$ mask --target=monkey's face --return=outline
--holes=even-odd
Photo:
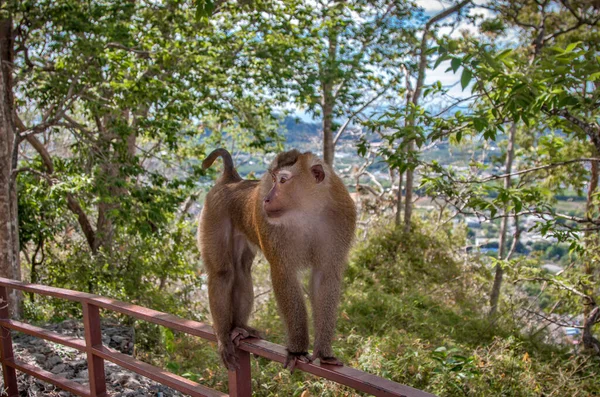
[[[319,195],[321,184],[325,178],[325,172],[321,164],[315,164],[309,167],[304,165],[305,161],[299,161],[293,166],[274,170],[270,172],[270,178],[271,187],[263,202],[263,208],[267,217],[271,223],[280,223],[282,219],[297,216],[305,216],[313,213],[318,209]]]
[[[293,198],[293,193],[294,187],[292,184],[294,177],[293,173],[289,170],[278,170],[270,173],[272,180],[272,188],[264,199],[263,203],[263,207],[268,218],[273,219],[281,217],[291,206],[290,205]]]

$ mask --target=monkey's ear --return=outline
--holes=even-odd
[[[325,177],[325,173],[323,168],[321,164],[316,164],[311,167],[311,172],[317,183],[319,183],[323,181]]]

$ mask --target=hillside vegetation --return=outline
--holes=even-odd
[[[509,309],[491,323],[485,314],[486,291],[492,276],[490,269],[475,258],[462,255],[460,248],[465,238],[464,232],[450,229],[437,230],[428,223],[419,221],[409,235],[390,226],[380,226],[370,232],[368,238],[355,246],[346,275],[334,350],[347,365],[442,396],[482,396],[487,395],[510,396],[591,396],[600,394],[600,359],[574,354],[570,345],[550,343],[546,332],[527,332],[528,324]],[[142,334],[158,343],[149,342],[137,352],[142,357],[212,387],[226,388],[227,376],[221,365],[214,345],[158,327],[141,327]],[[335,384],[298,372],[291,374],[279,364],[259,358],[252,360],[253,388],[255,396],[352,396],[360,394]],[[259,301],[252,321],[254,326],[262,330],[268,340],[283,344],[285,340],[284,330],[269,285],[265,263],[259,263],[255,271],[258,285],[270,292]]]
[[[93,293],[210,323],[205,272],[196,243],[196,220],[222,163],[203,170],[202,161],[215,148],[227,148],[242,177],[260,179],[277,153],[288,149],[311,150],[336,170],[358,206],[357,238],[344,280],[335,351],[349,365],[444,396],[590,396],[599,394],[600,312],[600,7],[597,0],[504,0],[492,1],[318,0],[4,0],[0,7],[0,277]],[[135,340],[134,356],[225,391],[226,375],[213,345],[123,316],[107,319],[128,329]],[[354,393],[261,359],[252,361],[256,395],[336,396]],[[79,305],[25,293],[11,298],[7,307],[13,317],[40,324],[81,317]],[[269,340],[284,343],[283,327],[271,291],[268,266],[261,259],[255,266],[255,324]]]

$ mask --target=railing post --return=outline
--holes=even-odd
[[[86,348],[89,378],[90,392],[92,397],[106,397],[106,385],[105,378],[104,359],[94,354],[93,353],[93,347],[102,345],[102,340],[99,307],[87,302],[82,302],[85,333]]]
[[[6,360],[14,360],[14,355],[12,345],[12,338],[10,329],[4,327],[0,327],[1,339],[0,346],[0,350],[2,362],[2,366],[4,381],[4,387],[9,397],[18,397],[18,389],[16,372],[15,368],[11,367],[6,364]],[[7,287],[3,286],[0,286],[0,319],[10,319]]]
[[[252,397],[251,372],[251,368],[250,353],[240,349],[236,349],[236,353],[238,357],[240,369],[233,371],[228,371],[229,381],[229,395],[233,397]]]

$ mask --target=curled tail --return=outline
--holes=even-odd
[[[223,161],[224,166],[223,173],[221,179],[226,182],[241,181],[242,179],[237,172],[234,166],[232,158],[229,152],[226,149],[220,148],[211,152],[202,163],[202,168],[205,169],[209,168],[213,163],[217,157],[221,157]]]

